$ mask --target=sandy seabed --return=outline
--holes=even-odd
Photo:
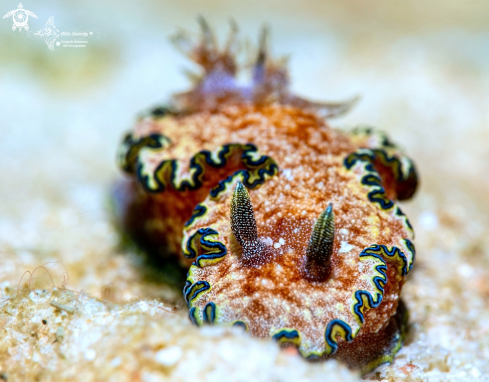
[[[173,28],[171,24],[156,37],[143,30],[131,30],[120,49],[101,38],[89,51],[75,53],[85,66],[43,46],[32,45],[25,49],[4,39],[0,45],[2,67],[0,102],[1,107],[0,258],[0,380],[20,381],[355,381],[361,377],[335,362],[311,364],[267,341],[257,341],[238,331],[220,328],[195,328],[189,323],[181,294],[167,273],[148,267],[134,250],[122,246],[110,212],[110,186],[119,175],[114,163],[117,144],[137,112],[183,86],[185,80],[175,80],[181,60],[165,42],[158,54],[154,49]],[[343,98],[360,93],[363,101],[346,118],[330,122],[342,130],[365,122],[381,128],[404,147],[417,164],[422,186],[413,201],[401,204],[416,230],[417,261],[402,294],[410,313],[410,333],[392,366],[383,366],[367,378],[382,381],[489,381],[489,161],[489,70],[488,32],[483,29],[462,32],[461,27],[418,31],[389,30],[396,35],[387,37],[376,25],[364,27],[373,31],[370,38],[343,25],[311,31],[303,19],[301,30],[290,15],[291,24],[277,23],[273,33],[279,50],[292,53],[292,74],[299,91],[317,98]],[[189,26],[197,11],[187,18],[170,9],[163,17]],[[251,16],[244,13],[244,35],[256,29]],[[112,50],[112,58],[101,60],[99,53]],[[22,60],[35,60],[37,66],[21,65]],[[133,12],[131,8],[118,10],[120,16]],[[291,37],[290,28],[303,31]],[[152,33],[160,30],[150,22]],[[321,25],[311,16],[311,25]],[[0,36],[11,38],[8,30]]]

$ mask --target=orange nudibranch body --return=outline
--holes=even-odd
[[[175,96],[168,107],[155,109],[139,119],[133,131],[126,136],[119,152],[120,166],[129,176],[119,184],[116,195],[123,227],[136,241],[157,255],[176,259],[189,270],[184,292],[191,320],[197,325],[240,325],[252,335],[261,338],[272,337],[285,346],[296,346],[304,357],[310,359],[338,358],[366,372],[385,362],[389,362],[402,344],[406,328],[407,313],[399,298],[402,286],[414,262],[413,229],[396,201],[412,197],[418,185],[414,164],[382,134],[365,127],[346,132],[330,128],[325,119],[344,113],[352,104],[309,102],[290,93],[287,72],[283,64],[267,58],[266,37],[262,38],[250,86],[240,86],[236,80],[235,40],[233,35],[223,51],[219,49],[207,25],[203,22],[204,38],[186,53],[205,69],[192,91]]]

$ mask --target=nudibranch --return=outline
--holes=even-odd
[[[156,108],[140,116],[133,131],[123,141],[119,154],[121,168],[129,175],[119,186],[116,194],[125,230],[137,241],[163,256],[178,258],[182,266],[189,267],[184,293],[191,321],[197,325],[238,325],[257,338],[273,338],[284,346],[295,346],[303,357],[313,360],[337,358],[366,372],[385,362],[389,362],[402,344],[407,325],[407,312],[400,299],[401,288],[414,263],[413,229],[396,201],[410,199],[418,186],[415,165],[385,135],[363,126],[348,133],[330,128],[325,120],[346,112],[352,103],[316,103],[291,95],[285,63],[268,58],[265,32],[262,37],[250,84],[245,86],[237,82],[236,42],[234,30],[224,49],[219,48],[207,24],[202,20],[203,37],[194,45],[182,34],[175,41],[204,70],[191,91],[176,95],[168,105]]]

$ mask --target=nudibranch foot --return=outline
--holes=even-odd
[[[397,306],[396,313],[390,318],[387,326],[383,329],[375,333],[362,334],[361,332],[356,336],[354,342],[342,342],[335,354],[334,358],[346,363],[351,369],[360,369],[364,376],[382,364],[391,363],[404,342],[408,329],[408,321],[409,315],[404,303],[400,300]],[[325,359],[331,358],[326,355]]]
[[[334,355],[325,355],[323,359],[335,358],[345,363],[352,369],[360,369],[364,376],[382,364],[392,363],[394,357],[401,348],[407,334],[408,328],[408,312],[404,303],[400,299],[395,314],[390,318],[387,326],[376,333],[372,333],[364,334],[360,331],[353,342],[342,341]]]

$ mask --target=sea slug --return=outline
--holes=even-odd
[[[237,72],[235,27],[224,48],[220,49],[208,25],[202,20],[202,38],[195,44],[182,34],[175,39],[177,43],[203,70],[192,90],[174,96],[168,105],[155,108],[140,116],[132,132],[125,137],[119,152],[119,165],[129,176],[117,186],[116,199],[124,229],[137,241],[155,254],[168,260],[175,259],[189,269],[184,292],[191,321],[197,325],[237,325],[259,338],[273,338],[285,346],[295,346],[303,357],[314,360],[334,357],[366,372],[385,362],[389,362],[402,344],[407,324],[407,312],[400,299],[401,288],[414,263],[413,229],[396,201],[412,198],[417,186],[415,165],[383,134],[363,126],[348,132],[331,129],[325,120],[348,111],[351,103],[315,103],[291,94],[285,62],[269,58],[265,31],[262,36],[249,85],[241,85],[236,79]]]

